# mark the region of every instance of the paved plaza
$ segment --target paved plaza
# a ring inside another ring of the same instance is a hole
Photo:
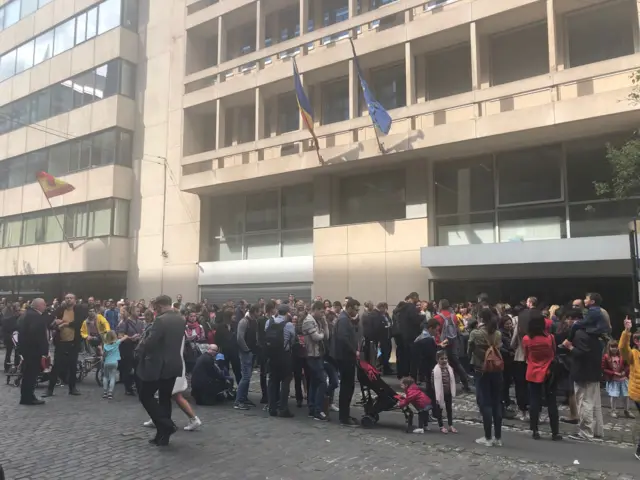
[[[260,408],[245,412],[233,410],[230,404],[196,409],[205,426],[198,432],[180,432],[174,436],[170,447],[161,449],[146,444],[152,432],[140,426],[147,417],[136,399],[124,396],[122,386],[118,385],[115,400],[101,400],[101,389],[92,381],[87,380],[79,386],[83,396],[69,397],[64,389],[57,389],[56,396],[40,407],[18,406],[19,389],[4,385],[0,386],[0,412],[6,430],[0,441],[0,461],[4,466],[8,480],[101,479],[273,479],[303,480],[308,479],[493,479],[640,479],[640,464],[633,456],[633,448],[623,437],[633,435],[632,423],[628,422],[617,431],[610,422],[606,436],[610,443],[584,444],[568,441],[557,443],[546,437],[536,443],[516,421],[507,421],[511,426],[503,434],[505,447],[488,449],[475,445],[474,440],[481,435],[481,429],[468,406],[474,404],[469,396],[458,399],[457,418],[469,417],[458,422],[459,434],[446,436],[433,430],[422,435],[404,433],[403,416],[397,412],[382,413],[379,426],[371,430],[341,428],[336,421],[323,423],[307,418],[304,409],[294,409],[295,419],[270,418]],[[174,418],[181,427],[186,424],[186,417],[176,409]],[[250,397],[256,402],[260,396],[253,390]],[[354,416],[361,412],[354,406]]]

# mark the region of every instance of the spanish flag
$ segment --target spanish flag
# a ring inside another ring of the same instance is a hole
[[[43,192],[48,199],[68,193],[76,189],[70,184],[51,175],[43,171],[36,173],[36,177],[41,187]]]

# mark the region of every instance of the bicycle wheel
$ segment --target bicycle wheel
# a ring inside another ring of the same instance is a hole
[[[103,385],[103,372],[102,365],[99,364],[96,368],[95,377],[96,382],[101,388]]]
[[[76,379],[78,383],[81,383],[85,377],[87,373],[84,366],[83,362],[79,360],[77,363],[77,366]]]

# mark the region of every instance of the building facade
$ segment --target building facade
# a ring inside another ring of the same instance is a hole
[[[346,295],[394,304],[411,291],[463,301],[484,290],[496,298],[515,299],[527,292],[571,295],[583,289],[610,290],[625,299],[631,290],[627,225],[637,211],[638,198],[616,201],[597,195],[593,182],[610,179],[605,145],[624,143],[638,126],[640,112],[627,98],[633,87],[631,74],[640,68],[640,17],[635,0],[162,0],[14,0],[0,4],[0,293],[48,293],[70,289],[102,296],[155,297],[159,292],[214,301],[287,295],[336,299]],[[374,95],[394,119],[381,153],[361,91],[349,39],[353,39],[360,66]],[[312,106],[323,165],[300,119],[292,76],[294,56]],[[42,169],[73,184],[77,190],[47,203],[33,176]]]

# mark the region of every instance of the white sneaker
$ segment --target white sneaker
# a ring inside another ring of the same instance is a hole
[[[422,434],[424,433],[424,429],[422,428],[417,428],[413,430],[413,433],[416,434]]]
[[[483,437],[476,439],[475,443],[483,446],[490,447],[494,446],[494,444],[493,440],[488,440],[484,437]]]
[[[335,404],[331,404],[329,407],[329,410],[335,412],[339,412],[339,408]]]
[[[155,426],[153,420],[149,420],[143,423],[143,426],[149,428],[155,428]]]
[[[189,420],[189,424],[183,428],[186,431],[194,431],[202,425],[202,421],[197,416],[192,419]]]
[[[501,439],[497,439],[494,437],[492,441],[493,442],[493,446],[500,447],[504,446],[503,445],[503,443]]]

